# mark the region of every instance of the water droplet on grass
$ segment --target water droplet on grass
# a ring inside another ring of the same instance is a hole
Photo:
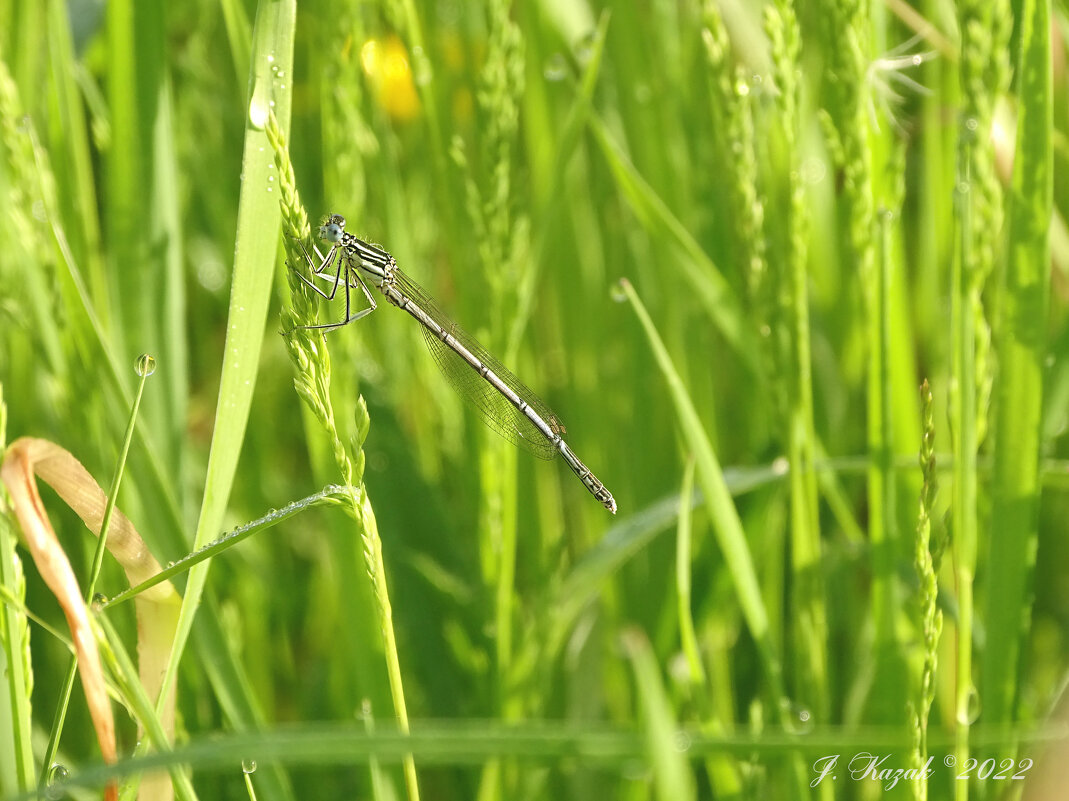
[[[548,59],[544,68],[543,74],[546,80],[552,82],[557,82],[562,80],[566,77],[567,71],[567,63],[562,53],[556,52]]]
[[[156,371],[156,361],[154,357],[149,354],[142,354],[138,359],[135,366],[135,370],[138,376],[143,377],[151,376]]]
[[[69,770],[63,765],[59,763],[53,763],[49,769],[46,781],[46,789],[45,794],[48,799],[56,800],[61,798],[67,794],[63,785],[69,777]]]

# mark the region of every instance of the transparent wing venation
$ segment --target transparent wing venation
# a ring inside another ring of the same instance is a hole
[[[557,448],[531,420],[487,381],[461,356],[441,340],[432,330],[422,327],[425,341],[438,367],[455,390],[476,410],[487,425],[509,441],[543,459],[552,459],[557,453]],[[540,416],[554,433],[562,434],[566,431],[556,414],[510,371],[478,343],[476,339],[449,318],[435,301],[417,284],[400,270],[396,268],[392,270],[396,288],[418,306],[468,351],[491,370],[508,387]]]

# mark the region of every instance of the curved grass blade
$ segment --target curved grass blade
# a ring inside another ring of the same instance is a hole
[[[145,581],[118,594],[103,604],[103,608],[110,608],[133,598],[150,588],[190,569],[195,565],[220,554],[257,532],[268,529],[307,509],[322,505],[328,505],[337,500],[346,500],[355,488],[337,485],[330,485],[322,491],[293,502],[278,510],[273,510],[266,515],[232,530],[179,560],[171,563],[164,569]]]
[[[681,257],[671,261],[682,270],[683,277],[705,309],[713,323],[738,354],[747,367],[757,374],[759,363],[755,335],[735,293],[721,272],[682,223],[631,163],[610,134],[605,124],[597,114],[591,113],[588,118],[590,128],[620,188],[636,215],[651,235],[670,243],[680,251]]]
[[[246,124],[243,169],[244,178],[239,203],[233,280],[219,395],[202,506],[194,545],[201,548],[221,526],[245,433],[263,339],[281,221],[277,198],[271,182],[272,149],[264,128],[270,111],[288,125],[292,83],[281,84],[275,78],[278,72],[291,72],[296,19],[296,2],[263,0],[258,7],[250,78],[251,96]],[[186,587],[173,656],[164,681],[165,694],[173,684],[177,670],[207,578],[207,566],[192,571]]]
[[[772,696],[778,701],[784,697],[782,667],[772,640],[768,616],[761,593],[748,542],[717,457],[685,387],[652,321],[629,281],[621,279],[621,286],[642,324],[671,395],[683,434],[695,457],[699,483],[702,489],[718,543],[726,559],[744,617],[757,646]]]

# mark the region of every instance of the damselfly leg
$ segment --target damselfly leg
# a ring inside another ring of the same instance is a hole
[[[330,293],[325,292],[304,276],[300,270],[295,270],[299,279],[322,297],[329,301],[333,300],[340,285],[344,285],[345,293],[345,318],[340,322],[297,326],[283,333],[288,334],[295,330],[319,330],[325,333],[340,328],[369,314],[377,309],[377,304],[353,265],[350,254],[337,246],[332,247],[326,256],[321,258],[318,266],[302,241],[297,239],[297,243],[300,248],[313,276],[333,282]],[[359,287],[369,303],[369,307],[358,311],[354,314],[351,310],[351,289],[355,287]],[[333,275],[329,272],[332,261],[336,264]]]

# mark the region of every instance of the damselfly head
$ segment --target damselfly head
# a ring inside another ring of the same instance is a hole
[[[346,222],[342,215],[335,214],[329,217],[327,221],[320,228],[319,234],[321,239],[329,242],[333,244],[338,244],[342,239]]]

